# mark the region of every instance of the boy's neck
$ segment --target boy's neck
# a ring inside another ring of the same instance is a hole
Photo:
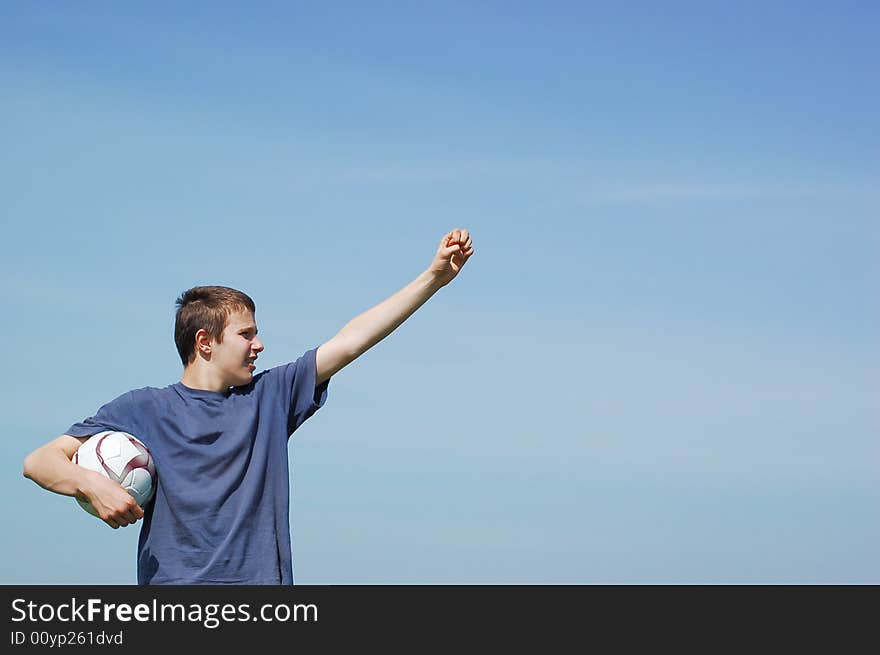
[[[212,370],[194,365],[185,368],[181,379],[181,383],[189,388],[208,391],[224,392],[228,390],[229,386],[223,379],[218,377]]]

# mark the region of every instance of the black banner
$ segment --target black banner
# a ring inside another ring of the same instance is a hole
[[[438,646],[466,648],[478,641],[485,644],[567,644],[581,648],[599,639],[619,646],[644,642],[675,644],[708,634],[706,645],[790,645],[796,641],[841,645],[867,635],[877,606],[878,586],[683,586],[492,585],[366,586],[231,587],[221,586],[140,587],[136,586],[2,586],[7,630],[3,652],[42,650],[112,650],[132,652],[196,645],[199,649],[264,648],[281,645],[351,646],[352,641],[364,647],[402,647],[417,651]]]

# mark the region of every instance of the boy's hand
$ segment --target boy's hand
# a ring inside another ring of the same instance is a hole
[[[471,238],[467,230],[454,229],[442,238],[433,262],[428,270],[434,279],[440,286],[444,286],[455,278],[474,251]]]
[[[92,505],[101,520],[114,529],[132,524],[144,516],[144,512],[131,495],[118,483],[97,473],[90,472],[88,487],[84,494]]]

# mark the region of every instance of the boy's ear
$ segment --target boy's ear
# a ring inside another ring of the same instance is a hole
[[[199,353],[209,355],[211,352],[212,340],[208,332],[203,328],[198,330],[195,336],[195,342],[197,354]]]

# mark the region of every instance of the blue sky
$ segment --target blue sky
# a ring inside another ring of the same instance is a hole
[[[134,583],[137,528],[112,531],[64,497],[48,493],[20,476],[23,456],[127,389],[175,383],[182,373],[172,339],[174,298],[196,283],[243,288],[256,300],[265,367],[285,363],[333,336],[347,321],[401,288],[428,266],[441,236],[456,226],[470,229],[477,252],[460,275],[389,337],[331,380],[329,401],[290,442],[294,570],[297,583],[878,583],[878,262],[878,91],[876,37],[880,14],[874,3],[627,3],[436,3],[63,3],[4,3],[0,11],[2,272],[3,334],[9,365],[2,396],[5,520],[15,528],[0,546],[0,583]]]

